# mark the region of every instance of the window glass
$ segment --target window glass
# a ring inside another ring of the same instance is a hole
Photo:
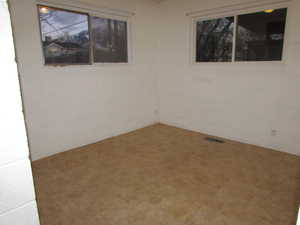
[[[234,17],[227,17],[223,18],[215,19],[203,21],[198,21],[196,27],[196,62],[224,62],[232,60],[232,53],[234,22]]]
[[[127,34],[127,21],[122,21],[110,19],[96,17],[92,17],[91,20],[92,31],[93,41],[93,50],[94,62],[105,63],[124,63],[128,62],[128,57]]]
[[[90,47],[89,34],[88,15],[86,14],[69,11],[43,6],[38,6],[43,48],[45,60],[45,64],[88,64],[90,61]]]
[[[282,9],[270,10],[249,14],[241,15],[238,16],[237,32],[236,41],[236,48],[235,61],[268,61],[281,60],[282,56],[284,37],[286,17],[287,13],[287,8]]]

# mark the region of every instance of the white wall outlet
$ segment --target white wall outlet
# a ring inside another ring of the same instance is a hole
[[[277,130],[273,129],[271,131],[271,136],[273,136],[273,137],[277,136],[278,132]]]

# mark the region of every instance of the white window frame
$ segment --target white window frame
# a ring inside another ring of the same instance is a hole
[[[235,61],[236,45],[236,40],[238,20],[238,16],[241,15],[255,13],[263,11],[269,9],[274,9],[287,8],[287,11],[289,11],[289,0],[286,0],[279,3],[273,4],[268,4],[264,6],[250,6],[241,8],[230,9],[226,10],[222,9],[211,9],[209,13],[206,13],[203,11],[188,13],[187,14],[190,18],[191,41],[190,48],[190,63],[193,65],[214,64],[246,64],[244,63],[251,64],[255,63],[264,64],[286,64],[286,48],[288,36],[289,13],[287,13],[286,21],[285,26],[285,31],[283,43],[282,57],[281,60],[273,61]],[[212,20],[213,19],[223,18],[226,17],[234,17],[233,43],[232,50],[232,60],[225,62],[196,62],[196,48],[197,26],[197,22],[202,21]]]
[[[104,7],[100,7],[94,10],[95,7],[87,5],[84,5],[77,3],[74,5],[70,3],[68,4],[60,3],[52,1],[44,0],[36,0],[36,8],[40,5],[52,8],[57,8],[57,9],[74,11],[75,12],[87,14],[88,16],[90,40],[90,55],[91,59],[89,64],[66,64],[58,65],[44,64],[44,66],[51,67],[64,66],[62,67],[69,66],[126,66],[133,64],[132,47],[132,24],[131,19],[135,14],[135,13],[123,10],[112,9]],[[103,63],[99,62],[94,62],[93,53],[92,31],[91,28],[91,17],[93,16],[106,19],[110,19],[123,21],[127,23],[127,50],[128,58],[127,62],[107,62]],[[37,13],[38,20],[40,20],[39,15]],[[45,60],[43,57],[43,61]]]

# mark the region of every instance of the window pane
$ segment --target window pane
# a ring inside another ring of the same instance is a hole
[[[127,43],[127,22],[109,19],[100,18],[96,17],[92,17],[92,24],[93,44],[94,62],[107,63],[111,63],[116,62],[114,63],[128,62]]]
[[[236,61],[264,61],[281,60],[282,58],[283,43],[284,39],[285,23],[286,19],[287,9],[283,8],[285,9],[280,9],[260,12],[251,14],[242,15],[238,16],[237,36],[236,47]]]
[[[227,18],[222,18],[204,21],[197,22],[196,41],[196,62],[224,62],[232,60],[232,49],[233,37],[234,21],[234,17],[225,17]]]
[[[90,62],[90,46],[88,24],[88,15],[74,12],[51,8],[43,6],[39,6],[39,15],[41,27],[41,31],[44,55],[46,64],[86,64]]]

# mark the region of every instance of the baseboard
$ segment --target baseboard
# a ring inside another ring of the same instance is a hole
[[[197,128],[190,126],[185,125],[177,122],[169,121],[160,121],[161,124],[163,124],[171,126],[197,132],[211,136],[217,137],[237,142],[244,144],[254,145],[255,146],[264,148],[276,151],[293,155],[300,156],[300,154],[298,154],[284,150],[280,148],[274,148],[274,146],[266,145],[256,142],[238,137],[227,135],[222,135],[215,133],[210,132],[206,130],[201,130]]]

